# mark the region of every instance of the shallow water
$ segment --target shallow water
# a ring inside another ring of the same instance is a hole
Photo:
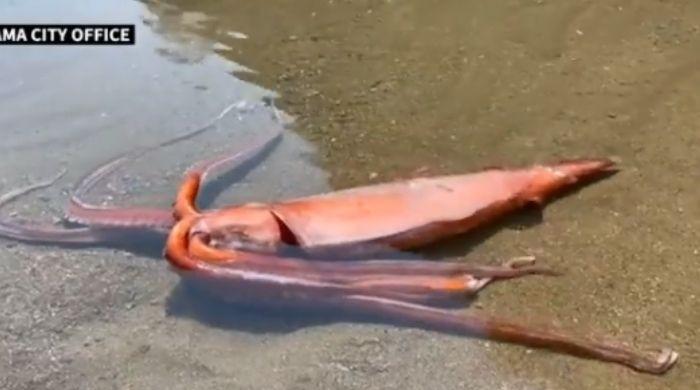
[[[222,388],[316,388],[691,389],[700,386],[700,315],[698,311],[700,254],[698,184],[700,177],[700,3],[689,1],[644,2],[450,1],[269,1],[265,2],[169,0],[139,3],[106,2],[102,7],[74,1],[68,6],[0,5],[0,20],[32,17],[32,21],[132,21],[139,25],[137,48],[0,48],[1,185],[7,189],[53,173],[60,163],[71,172],[59,185],[13,206],[20,214],[39,216],[60,210],[71,182],[110,156],[200,126],[231,102],[244,99],[253,103],[277,90],[280,107],[298,119],[292,128],[319,148],[319,154],[291,132],[265,162],[215,201],[221,202],[300,195],[327,189],[326,174],[312,162],[318,160],[335,188],[406,176],[423,165],[435,173],[471,170],[486,165],[509,165],[594,155],[609,155],[620,161],[622,172],[546,207],[541,223],[524,223],[520,217],[476,237],[455,240],[428,250],[427,256],[465,255],[465,261],[490,262],[534,253],[541,263],[568,271],[561,278],[518,280],[493,286],[479,296],[477,309],[538,323],[554,319],[564,327],[607,334],[640,346],[672,346],[682,355],[678,366],[662,378],[642,375],[620,367],[511,346],[388,326],[243,312],[221,317],[205,298],[194,298],[160,262],[133,253],[97,248],[70,250],[3,244],[1,269],[2,341],[8,352],[0,361],[2,388]],[[226,119],[212,133],[133,163],[126,179],[115,177],[101,196],[111,201],[167,206],[182,169],[219,144],[243,145],[262,128],[278,125],[264,104]]]

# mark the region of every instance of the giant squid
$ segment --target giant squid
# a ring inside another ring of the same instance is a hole
[[[190,138],[202,129],[111,160],[83,178],[72,193],[66,217],[73,226],[63,227],[0,217],[0,237],[34,243],[101,245],[117,242],[128,232],[154,232],[164,236],[164,255],[173,269],[183,277],[226,301],[251,303],[272,307],[319,308],[371,316],[410,326],[461,335],[478,337],[556,351],[587,358],[617,363],[645,373],[663,374],[675,364],[679,354],[668,348],[652,351],[638,351],[626,345],[588,336],[575,336],[557,328],[529,326],[479,313],[457,313],[451,309],[455,304],[474,296],[492,281],[532,275],[557,275],[551,269],[534,265],[532,259],[518,259],[499,265],[476,265],[455,261],[400,260],[375,257],[387,250],[409,251],[451,236],[468,234],[530,205],[542,206],[564,192],[614,171],[614,163],[607,159],[593,158],[564,161],[521,168],[492,168],[472,173],[408,179],[270,203],[248,203],[210,210],[200,210],[196,203],[198,192],[208,176],[224,167],[236,167],[270,148],[281,136],[275,133],[240,151],[219,156],[194,165],[185,174],[172,209],[113,207],[91,205],[82,199],[86,192],[131,157]],[[64,172],[54,178],[12,191],[0,198],[0,206],[26,193],[52,185]]]

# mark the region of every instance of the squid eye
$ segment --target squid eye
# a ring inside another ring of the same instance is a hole
[[[212,241],[212,237],[208,234],[199,232],[198,233],[194,233],[193,236],[197,236],[204,244],[209,245],[210,245]]]

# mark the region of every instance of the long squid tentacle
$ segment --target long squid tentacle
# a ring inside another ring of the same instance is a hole
[[[174,223],[172,210],[167,209],[120,207],[108,207],[91,205],[79,199],[90,189],[129,157],[134,157],[130,155],[116,158],[103,165],[82,179],[70,200],[68,212],[68,219],[72,222],[105,228],[130,228],[151,229],[166,232]],[[237,148],[235,153],[230,152],[209,160],[200,172],[206,175],[223,166],[228,165],[231,170],[253,159],[277,140],[281,135],[281,130],[266,136],[253,144],[242,149]],[[173,139],[158,145],[161,146],[173,143]],[[139,151],[139,155],[145,153],[145,151]],[[157,148],[152,146],[149,150]],[[184,137],[179,137],[181,141]]]
[[[399,322],[432,330],[468,336],[474,336],[536,348],[542,348],[582,357],[617,363],[645,373],[662,374],[669,370],[677,361],[679,355],[669,348],[654,352],[638,352],[624,345],[571,336],[558,329],[530,327],[473,313],[465,315],[421,305],[378,297],[355,295],[328,299],[328,304],[336,308],[344,308],[348,311],[384,318],[393,322]]]
[[[407,261],[393,259],[381,260],[363,260],[339,262],[331,260],[318,259],[297,261],[302,260],[289,257],[280,257],[272,255],[256,254],[235,250],[209,247],[201,235],[195,234],[189,244],[189,253],[208,262],[224,265],[244,259],[272,257],[275,262],[275,266],[291,270],[298,269],[304,272],[315,270],[321,272],[336,273],[348,276],[359,275],[384,275],[407,276],[415,275],[432,276],[457,276],[465,274],[470,274],[477,278],[489,278],[504,279],[536,274],[554,276],[558,276],[562,273],[547,267],[536,266],[532,257],[514,259],[503,265],[487,265],[471,264],[455,261],[410,260]]]
[[[21,196],[40,189],[46,188],[52,185],[56,182],[67,173],[67,170],[64,168],[52,177],[35,183],[30,184],[24,187],[17,188],[4,194],[0,197],[0,207],[8,203]]]
[[[237,250],[213,248],[206,243],[201,234],[195,234],[190,237],[187,250],[188,254],[194,258],[224,267],[254,267],[259,270],[286,272],[285,274],[342,284],[350,286],[370,288],[374,291],[387,291],[417,294],[421,296],[430,295],[434,298],[462,298],[475,294],[493,281],[533,275],[560,275],[549,268],[534,266],[534,259],[511,261],[501,266],[484,266],[453,262],[382,260],[361,260],[349,262],[341,262],[318,259],[310,260],[247,252]]]
[[[460,315],[453,312],[424,305],[434,298],[426,294],[422,299],[416,291],[378,289],[374,286],[366,286],[341,283],[313,275],[275,268],[275,262],[253,263],[246,261],[232,262],[227,266],[200,260],[189,254],[189,230],[196,216],[186,216],[172,229],[166,248],[166,257],[182,276],[201,282],[204,287],[213,289],[221,296],[237,301],[251,299],[264,303],[277,304],[297,304],[308,307],[326,307],[330,309],[343,309],[352,313],[368,315],[423,328],[469,336],[474,336],[538,348],[542,348],[574,355],[622,364],[639,371],[656,374],[664,373],[674,365],[678,357],[677,353],[667,349],[655,354],[635,351],[623,345],[572,336],[557,329],[535,328],[474,314]]]
[[[34,223],[28,224],[24,224],[18,221],[5,218],[0,218],[0,236],[22,241],[35,242],[50,242],[84,244],[99,242],[101,239],[98,234],[90,229],[82,227],[76,228],[62,228],[47,224]],[[53,177],[21,188],[15,189],[1,196],[0,197],[0,207],[1,207],[19,197],[34,191],[48,187],[52,185],[62,177],[64,176],[67,171],[64,168]]]
[[[192,250],[190,244],[198,241],[197,234],[190,238],[190,227],[196,217],[189,215],[176,224],[169,236],[165,255],[174,267],[188,276],[210,275],[214,284],[231,282],[222,289],[231,291],[227,295],[239,300],[241,293],[240,279],[252,278],[262,280],[264,285],[273,284],[282,284],[264,288],[252,285],[253,290],[259,292],[258,299],[265,300],[264,296],[275,295],[275,291],[289,291],[292,295],[296,294],[305,295],[298,290],[321,288],[328,294],[371,294],[388,298],[427,304],[452,305],[467,294],[474,293],[484,285],[483,281],[467,275],[433,276],[423,277],[415,275],[396,276],[379,273],[363,275],[346,275],[338,268],[339,263],[329,262],[327,267],[316,268],[322,263],[301,259],[280,258],[273,255],[264,255],[246,252],[238,252],[236,258],[226,262],[217,263],[197,257],[197,250]],[[313,290],[310,294],[320,293]],[[251,292],[245,290],[244,295]]]
[[[63,228],[47,224],[43,224],[32,221],[25,224],[16,220],[0,219],[0,237],[29,243],[56,244],[94,244],[103,242],[107,239],[99,232],[87,227]]]
[[[120,228],[130,227],[159,230],[166,232],[172,224],[172,213],[167,209],[99,206],[86,203],[81,198],[101,180],[130,158],[135,158],[143,154],[148,150],[156,149],[152,147],[133,153],[128,153],[111,160],[90,173],[79,181],[69,200],[69,204],[66,214],[66,219],[71,222],[89,226]]]
[[[78,198],[71,198],[71,210],[73,216],[80,216],[77,220],[88,226],[65,228],[34,222],[23,223],[12,219],[0,218],[0,236],[31,243],[78,243],[87,244],[108,241],[111,231],[142,230],[163,233],[167,232],[174,222],[171,210],[151,208],[115,208],[95,206],[84,203]],[[235,153],[230,153],[211,160],[201,172],[207,175],[225,165],[233,169],[253,159],[281,137],[281,130],[267,136],[253,145]],[[85,185],[80,187],[79,196],[112,170],[115,164],[120,163],[127,157],[123,156],[112,160],[99,168],[80,182]],[[22,195],[49,186],[59,179],[65,172],[61,172],[54,179],[40,182],[27,187],[14,190],[0,197],[0,207]]]
[[[168,146],[191,138],[211,128],[239,103],[232,103],[207,124],[197,129],[176,137],[169,139],[154,146],[143,148],[112,159],[81,179],[76,186],[72,194],[67,214],[68,221],[86,226],[67,228],[31,221],[23,222],[18,220],[0,217],[0,236],[30,243],[81,244],[91,244],[109,241],[111,236],[122,237],[120,232],[138,230],[166,233],[174,222],[170,209],[144,208],[127,208],[107,207],[92,205],[82,200],[86,193],[121,165],[130,159],[138,157],[149,151]],[[211,160],[211,167],[204,173],[208,173],[227,163],[232,170],[252,159],[280,138],[281,130],[271,134],[260,142],[241,152],[230,154]],[[11,191],[0,197],[0,207],[5,204],[25,194],[51,185],[64,175],[66,171],[61,171],[54,178]]]
[[[239,102],[234,102],[226,107],[206,124],[196,129],[151,146],[141,148],[124,154],[110,160],[82,178],[76,185],[72,193],[66,216],[69,221],[85,225],[112,228],[136,228],[166,232],[173,224],[172,212],[168,209],[148,208],[114,207],[93,205],[83,200],[84,196],[102,180],[127,161],[138,158],[151,151],[172,145],[190,139],[211,129],[220,120],[236,107]]]

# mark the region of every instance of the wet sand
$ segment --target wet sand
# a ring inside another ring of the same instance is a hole
[[[508,165],[593,155],[611,156],[620,161],[621,173],[547,206],[539,224],[519,217],[475,237],[456,239],[427,251],[427,256],[464,255],[465,261],[490,262],[532,253],[543,263],[567,271],[561,278],[528,278],[492,286],[479,296],[477,309],[536,323],[555,321],[568,328],[604,334],[642,346],[672,346],[682,355],[679,364],[665,377],[642,375],[621,367],[512,346],[383,325],[334,323],[333,319],[236,313],[224,316],[204,298],[184,289],[162,263],[141,254],[105,249],[64,250],[3,243],[1,249],[0,294],[3,298],[1,335],[6,357],[0,356],[0,388],[229,388],[312,389],[317,388],[690,389],[700,387],[699,241],[700,91],[700,2],[571,1],[567,2],[392,1],[320,2],[305,1],[229,2],[170,0],[131,7],[132,14],[111,16],[145,20],[144,27],[161,35],[142,50],[164,60],[142,59],[153,68],[141,73],[118,69],[123,63],[112,58],[78,62],[95,65],[77,75],[69,55],[14,54],[35,66],[14,71],[33,80],[52,77],[32,88],[4,80],[2,122],[2,189],[24,184],[23,174],[41,178],[53,172],[56,160],[65,162],[72,174],[61,185],[14,206],[24,216],[59,210],[70,182],[112,154],[206,121],[240,93],[254,101],[266,92],[244,86],[225,73],[233,70],[207,57],[211,50],[258,73],[233,73],[279,94],[281,107],[298,118],[293,129],[319,147],[318,163],[329,172],[331,187],[340,188],[399,177],[425,165],[432,173],[459,172],[487,165]],[[293,140],[219,199],[224,202],[297,194],[325,188],[325,174],[311,164],[309,145]],[[167,205],[181,169],[227,134],[220,132],[173,152],[165,151],[128,171],[137,179],[115,181],[112,187],[129,189],[118,201]],[[248,132],[266,120],[262,114],[241,122]],[[100,124],[102,107],[118,111]],[[143,83],[157,73],[167,82]],[[110,91],[111,84],[134,87]],[[0,65],[14,65],[3,55]],[[49,17],[59,11],[47,6]]]

